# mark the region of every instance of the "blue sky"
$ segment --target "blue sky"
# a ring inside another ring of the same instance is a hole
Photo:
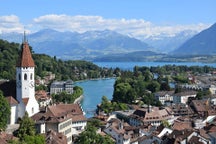
[[[131,35],[137,37],[145,37],[157,35],[162,33],[172,35],[183,30],[194,30],[199,31],[204,29],[215,23],[216,5],[216,0],[111,0],[107,1],[97,0],[0,0],[0,32],[10,32],[12,31],[19,32],[23,31],[24,27],[30,32],[33,32],[45,28],[50,28],[62,31],[73,31],[84,32],[88,30],[99,30],[108,29],[117,31],[123,34]]]

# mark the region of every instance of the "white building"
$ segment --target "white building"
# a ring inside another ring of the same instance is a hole
[[[11,114],[9,122],[9,125],[12,125],[16,123],[18,118],[22,118],[24,115],[26,111],[30,117],[31,116],[38,112],[39,112],[39,105],[35,98],[35,82],[34,78],[35,74],[34,70],[35,66],[29,46],[24,33],[24,40],[21,46],[21,54],[17,62],[16,69],[16,99],[15,99],[11,96],[7,97],[7,99],[11,107]]]
[[[174,91],[162,91],[155,93],[155,96],[156,100],[160,101],[162,105],[163,104],[164,106],[165,102],[172,102],[173,101],[173,97]]]
[[[25,113],[26,111],[30,117],[31,116],[38,112],[39,112],[39,105],[36,100],[35,97],[35,79],[34,81],[35,74],[34,70],[35,66],[29,46],[27,40],[26,42],[25,33],[24,36],[24,40],[21,47],[22,49],[22,51],[19,59],[18,60],[16,67],[16,100],[19,102],[17,112],[17,118],[19,117],[23,117]]]
[[[188,102],[188,98],[191,97],[196,97],[197,92],[195,91],[183,91],[185,92],[180,92],[173,95],[173,103],[177,104],[181,103],[186,104]]]
[[[7,100],[10,105],[11,109],[11,113],[10,118],[8,122],[9,125],[15,124],[17,119],[16,120],[17,116],[18,102],[11,96],[9,96],[5,98],[7,99]]]
[[[41,133],[45,133],[49,131],[49,130],[53,130],[59,133],[63,133],[67,138],[67,143],[70,144],[72,143],[72,135],[76,135],[83,131],[87,123],[87,119],[85,118],[84,113],[82,109],[79,104],[57,104],[59,105],[48,106],[43,110],[45,111],[40,111],[40,112],[32,116],[32,119],[36,122],[36,126],[37,132]]]
[[[69,81],[55,81],[51,84],[50,89],[50,94],[55,94],[60,93],[64,91],[70,94],[74,93],[73,92],[73,86],[74,88],[73,81],[71,80],[67,80]]]

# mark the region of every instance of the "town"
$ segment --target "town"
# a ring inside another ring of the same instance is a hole
[[[216,140],[216,69],[211,67],[190,67],[182,66],[146,67],[135,67],[133,72],[119,70],[115,73],[116,81],[114,87],[113,100],[108,100],[105,95],[97,106],[97,110],[92,118],[86,118],[84,110],[79,102],[82,95],[82,89],[75,86],[73,80],[59,81],[55,80],[55,74],[49,72],[42,78],[35,74],[35,63],[33,59],[25,33],[21,47],[22,51],[16,63],[16,80],[15,85],[11,84],[9,80],[1,80],[0,87],[2,91],[0,94],[3,105],[1,102],[1,124],[0,143],[28,143],[28,141],[35,141],[32,143],[60,144],[83,143],[106,143],[129,144],[147,144],[151,143],[158,144],[186,143],[191,144],[214,144]],[[44,88],[34,89],[38,86],[47,87],[50,83],[50,89]],[[11,89],[16,91],[15,97],[11,95]],[[76,96],[72,98],[68,95],[76,93]]]

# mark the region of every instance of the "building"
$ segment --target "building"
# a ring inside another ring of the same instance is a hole
[[[69,81],[55,81],[51,84],[50,89],[50,94],[55,94],[60,93],[64,91],[70,94],[74,93],[73,92],[73,86],[74,88],[73,81],[71,80],[67,80]]]
[[[35,66],[29,46],[29,45],[26,39],[25,32],[23,42],[21,46],[21,54],[17,62],[16,67],[16,98],[11,97],[7,97],[11,107],[11,114],[9,124],[11,124],[11,125],[16,123],[18,118],[22,118],[24,115],[26,111],[30,117],[38,112],[39,112],[39,105],[35,98],[35,82],[34,78],[35,74],[34,70]]]
[[[67,143],[70,144],[72,143],[72,135],[76,135],[78,133],[83,131],[87,123],[87,119],[85,118],[84,113],[82,109],[79,104],[60,104],[56,105],[48,106],[43,110],[42,110],[38,113],[32,116],[32,118],[36,123],[36,128],[38,133],[45,133],[49,131],[49,130],[53,130],[58,133],[63,133],[67,138]]]
[[[139,127],[134,126],[130,126],[129,124],[118,119],[112,118],[107,123],[103,131],[108,135],[112,137],[115,140],[116,144],[134,144],[143,143],[141,144],[147,143],[151,143],[155,142],[155,140],[153,136],[150,136],[150,134],[152,127],[151,125],[144,126],[137,126]]]
[[[18,102],[11,96],[9,96],[5,98],[7,99],[7,100],[10,105],[11,111],[10,120],[9,118],[9,123],[7,124],[11,124],[9,125],[17,123],[16,122],[17,114]]]
[[[160,101],[162,105],[163,103],[163,105],[167,102],[173,102],[173,97],[174,91],[162,91],[155,93],[155,96],[156,100]]]
[[[136,110],[135,110],[133,114],[129,116],[129,124],[133,126],[147,125],[150,124],[154,126],[158,126],[162,123],[161,122],[165,120],[169,122],[170,124],[173,123],[174,117],[173,113],[171,109],[167,107],[163,109],[160,109],[156,107],[153,108],[149,110],[141,108]]]
[[[44,107],[50,105],[51,105],[52,101],[51,96],[47,95],[47,92],[43,90],[38,90],[40,91],[36,91],[35,94],[36,99],[38,102],[40,107]]]
[[[182,92],[176,93],[173,95],[173,103],[178,104],[180,103],[185,104],[188,102],[188,98],[191,97],[196,97],[197,91],[186,91]]]

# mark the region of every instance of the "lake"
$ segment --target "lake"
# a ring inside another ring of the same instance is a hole
[[[95,62],[93,63],[101,67],[114,68],[118,67],[123,70],[133,70],[134,66],[145,66],[149,67],[152,66],[156,66],[173,65],[179,65],[196,66],[203,66],[207,65],[212,67],[216,67],[216,63],[208,63],[192,62]]]
[[[89,118],[93,116],[94,114],[94,110],[96,109],[97,103],[98,105],[101,101],[102,96],[107,96],[107,98],[111,100],[112,98],[113,90],[114,90],[113,86],[115,82],[115,79],[113,78],[109,79],[106,79],[90,80],[78,82],[75,83],[75,85],[82,87],[84,91],[84,97],[82,101],[81,100],[81,104],[83,108],[86,113],[86,117]],[[173,65],[178,65],[197,66],[203,66],[207,65],[209,66],[216,67],[216,64],[214,63],[189,63],[191,62],[185,63],[171,63],[165,62],[95,62],[93,63],[101,67],[115,68],[118,67],[123,70],[133,70],[133,67],[136,66],[149,66],[147,67],[154,66]]]

